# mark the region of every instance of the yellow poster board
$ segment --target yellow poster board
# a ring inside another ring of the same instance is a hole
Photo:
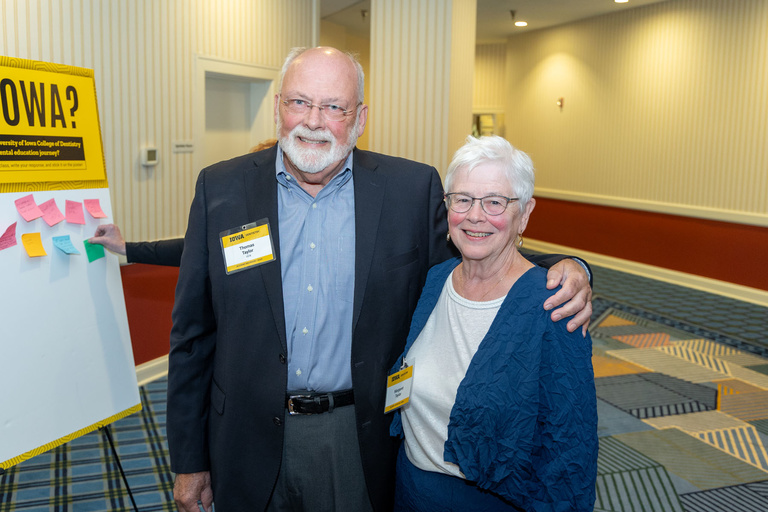
[[[59,182],[92,182],[87,185],[94,189],[94,182],[101,182],[107,186],[93,70],[0,56],[0,181],[4,186],[3,192],[21,190],[15,185]],[[35,185],[34,190],[46,189]]]
[[[0,471],[141,409],[124,299],[118,257],[110,253],[93,257],[86,242],[99,224],[114,222],[105,170],[93,73],[89,70],[0,56],[0,284],[0,312],[3,322],[0,344],[1,375],[4,382],[13,383],[0,400]]]

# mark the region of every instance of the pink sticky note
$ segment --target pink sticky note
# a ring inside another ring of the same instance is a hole
[[[92,217],[97,218],[106,218],[107,216],[102,210],[100,206],[99,199],[84,199],[84,205],[86,209]]]
[[[17,245],[16,235],[16,227],[17,223],[15,222],[8,227],[0,238],[0,250],[6,249],[13,246]]]
[[[66,216],[66,222],[74,224],[85,224],[84,213],[82,207],[82,203],[74,201],[66,200],[65,206]]]
[[[43,212],[43,219],[49,226],[53,226],[58,223],[64,220],[64,216],[58,208],[53,198],[39,205],[40,210]]]
[[[17,210],[25,220],[28,222],[41,217],[43,213],[35,202],[32,193],[16,200],[15,201]]]

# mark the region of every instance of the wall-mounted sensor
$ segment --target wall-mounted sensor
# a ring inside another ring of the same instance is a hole
[[[157,148],[153,147],[142,147],[141,152],[141,162],[143,166],[154,166],[158,164],[158,152]]]

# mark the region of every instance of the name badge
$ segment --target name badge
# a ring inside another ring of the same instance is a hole
[[[266,218],[252,223],[221,232],[220,238],[227,275],[275,260],[273,243],[271,238],[269,224]]]
[[[407,404],[409,401],[412,383],[413,372],[414,366],[412,365],[388,377],[387,382],[387,389],[385,405],[385,413],[393,411]]]

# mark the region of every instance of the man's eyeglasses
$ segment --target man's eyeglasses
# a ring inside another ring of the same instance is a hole
[[[467,213],[471,208],[476,200],[480,201],[481,206],[484,212],[489,215],[494,216],[502,214],[506,209],[509,203],[515,201],[519,200],[519,198],[510,198],[505,196],[495,195],[491,195],[480,198],[473,197],[460,193],[449,193],[445,195],[446,203],[451,210],[457,213]]]
[[[296,115],[305,115],[311,112],[312,108],[315,107],[322,113],[327,120],[336,121],[341,121],[347,116],[355,113],[355,109],[346,110],[339,105],[331,104],[316,105],[306,100],[300,99],[288,99],[282,101],[289,113]],[[363,103],[358,103],[358,106]]]

